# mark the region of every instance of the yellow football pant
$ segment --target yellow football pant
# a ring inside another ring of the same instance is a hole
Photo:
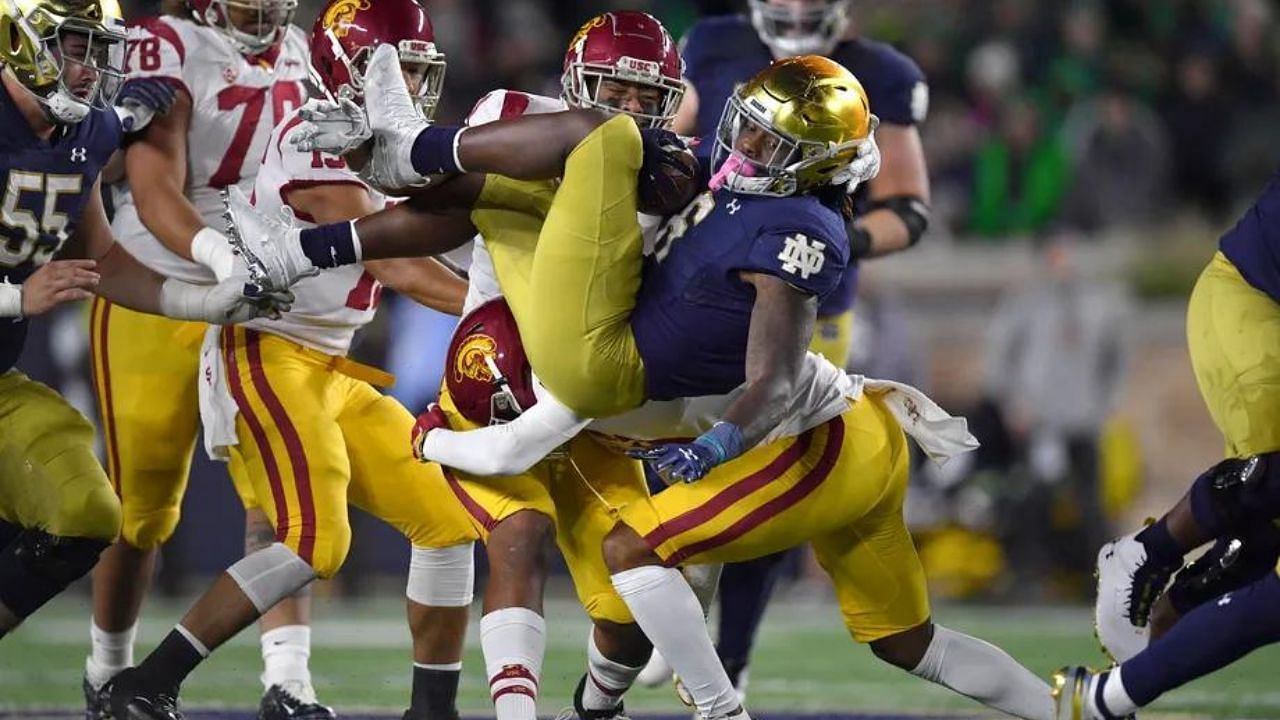
[[[629,324],[641,280],[643,245],[637,214],[637,174],[643,158],[639,132],[630,116],[617,115],[595,129],[570,153],[560,185],[521,182],[490,175],[471,215],[494,259],[495,268],[520,329],[526,352],[541,381],[556,397],[584,417],[605,417],[639,406],[645,399],[644,369]]]
[[[331,577],[344,562],[352,539],[347,503],[361,508],[400,531],[417,547],[442,548],[477,539],[469,517],[447,485],[438,465],[420,463],[411,456],[409,441],[414,419],[394,398],[380,394],[372,385],[338,371],[336,359],[277,336],[237,327],[222,330],[222,352],[229,388],[239,410],[236,423],[239,443],[231,451],[231,474],[240,483],[251,487],[276,531],[276,539],[290,547],[323,578]]]
[[[557,543],[571,575],[579,599],[591,619],[625,624],[634,622],[629,610],[614,589],[602,554],[602,542],[618,521],[616,508],[642,500],[649,495],[640,464],[603,446],[591,433],[582,433],[568,444],[564,453],[541,461],[524,474],[507,477],[475,477],[448,467],[443,469],[450,486],[470,515],[478,533],[487,541],[489,531],[505,518],[527,509],[550,517],[555,522]],[[468,430],[478,426],[459,415],[446,388],[441,389],[440,404],[454,430]]]
[[[121,531],[121,508],[104,471],[94,455],[94,429],[84,416],[53,390],[15,370],[0,374],[0,519],[27,528],[37,528],[56,536],[113,541]]]
[[[1280,304],[1261,291],[1249,285],[1232,263],[1221,253],[1216,253],[1197,281],[1189,302],[1187,320],[1187,337],[1193,369],[1204,400],[1215,423],[1224,436],[1227,458],[1250,456],[1280,450]]]
[[[811,542],[818,560],[833,581],[846,626],[855,640],[868,643],[915,627],[928,620],[930,609],[924,572],[902,514],[908,480],[909,456],[903,431],[878,398],[866,395],[842,415],[798,436],[761,445],[718,467],[698,482],[673,485],[659,494],[622,507],[621,516],[669,566],[685,563],[731,562],[748,560]]]
[[[835,315],[818,316],[809,348],[813,352],[822,355],[837,367],[842,369],[847,366],[851,352],[854,314],[852,309]]]

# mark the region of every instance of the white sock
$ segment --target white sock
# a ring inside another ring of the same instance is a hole
[[[316,701],[308,665],[310,650],[311,628],[305,625],[287,625],[262,633],[260,641],[264,667],[261,680],[266,689],[278,684],[302,701],[312,703]]]
[[[117,632],[104,631],[91,621],[91,654],[86,660],[86,676],[93,688],[100,688],[122,670],[134,665],[134,646],[137,630],[137,623],[123,631]]]
[[[1121,668],[1117,668],[1106,674],[1104,680],[1102,698],[1108,712],[1115,716],[1125,716],[1135,713],[1140,707],[1130,698],[1123,684]]]
[[[604,656],[597,646],[593,630],[589,632],[588,645],[588,670],[582,698],[583,708],[590,710],[603,710],[615,708],[621,703],[623,694],[631,687],[644,666],[630,667],[614,661]]]
[[[1046,683],[1002,650],[991,644],[935,624],[933,638],[923,658],[911,674],[943,686],[1007,714],[1030,720],[1053,720],[1055,712],[1050,688]]]
[[[484,615],[481,619],[481,644],[497,720],[536,720],[536,701],[539,681],[546,645],[545,622],[542,616],[526,608],[504,608]]]
[[[695,702],[698,710],[704,718],[718,718],[726,715],[740,706],[736,693],[725,672],[708,634],[702,608],[692,589],[678,570],[652,565],[623,571],[610,576],[614,587],[628,606],[640,627],[672,666]],[[748,720],[745,712],[737,718]]]

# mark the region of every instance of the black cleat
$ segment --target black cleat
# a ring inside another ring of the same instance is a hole
[[[333,709],[315,702],[305,702],[294,695],[279,684],[270,687],[263,695],[257,716],[258,720],[336,720],[336,714]]]
[[[628,720],[625,713],[624,704],[621,700],[614,708],[598,710],[589,710],[583,707],[583,697],[588,675],[584,674],[580,680],[573,694],[573,709],[579,720]]]
[[[113,720],[183,720],[183,715],[178,709],[177,694],[176,689],[159,691],[149,688],[138,668],[129,668],[122,671],[102,688],[101,692],[109,698],[109,706]]]
[[[108,684],[104,684],[103,688],[95,689],[86,675],[82,682],[82,688],[85,699],[85,720],[111,720],[110,699],[107,690]]]

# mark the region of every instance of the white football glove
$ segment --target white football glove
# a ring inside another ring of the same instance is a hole
[[[856,154],[849,167],[850,178],[845,186],[847,194],[853,194],[861,184],[870,180],[878,174],[881,166],[881,154],[875,139],[875,132],[880,123],[879,118],[872,114],[868,136],[858,147]]]
[[[300,108],[299,115],[306,122],[290,135],[289,142],[300,150],[308,152],[315,151],[337,155],[342,155],[358,147],[373,136],[371,131],[364,110],[350,99],[343,99],[336,103],[325,100],[311,99]]]
[[[200,321],[212,324],[236,324],[262,317],[276,319],[289,310],[293,301],[293,294],[288,291],[260,291],[250,282],[248,276],[234,276],[215,285],[197,285],[173,279],[166,280],[161,287],[160,308],[163,314],[174,319]]]

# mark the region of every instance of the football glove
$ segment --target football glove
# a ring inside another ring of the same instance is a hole
[[[306,123],[290,135],[289,142],[302,151],[316,151],[340,156],[358,147],[371,138],[372,134],[365,112],[359,105],[349,99],[343,99],[336,103],[324,100],[312,99],[302,106],[298,114]]]
[[[744,442],[740,428],[732,423],[722,421],[715,424],[712,429],[691,442],[665,443],[649,449],[634,449],[627,452],[629,456],[647,462],[654,471],[668,483],[674,481],[693,482],[704,477],[716,466],[742,454]]]
[[[846,193],[853,194],[859,186],[875,177],[879,172],[881,165],[881,154],[875,139],[875,132],[879,125],[879,118],[872,114],[869,132],[867,138],[859,145],[854,158],[850,164],[848,170],[850,177],[846,185]]]
[[[115,110],[126,133],[140,132],[158,115],[164,115],[171,109],[176,99],[178,89],[176,84],[163,78],[134,78],[124,83],[117,96]]]
[[[450,429],[449,420],[438,403],[431,403],[424,412],[418,416],[411,431],[411,443],[413,456],[420,461],[428,462],[423,456],[422,449],[423,443],[429,432],[435,429]]]

